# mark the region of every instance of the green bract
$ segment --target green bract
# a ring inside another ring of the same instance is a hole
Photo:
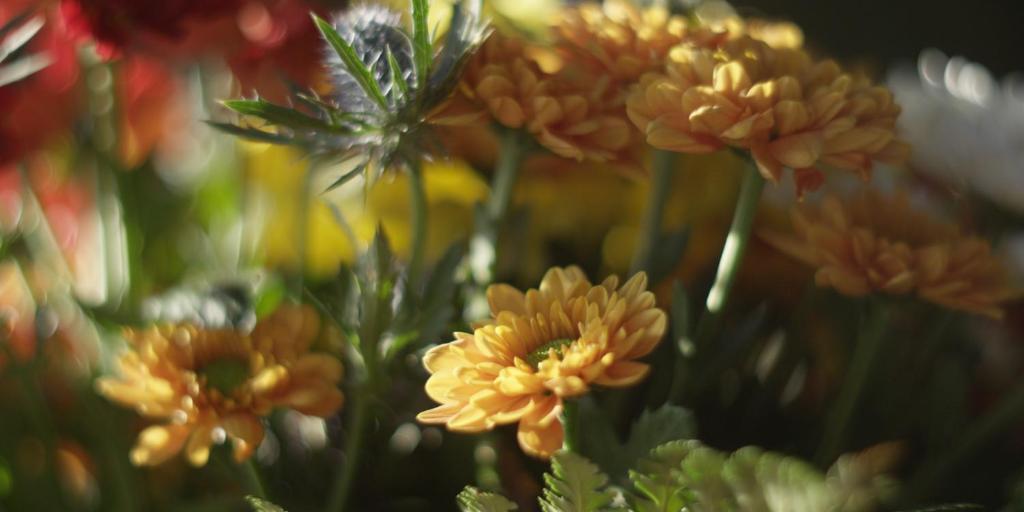
[[[416,0],[412,3],[412,29],[405,28],[400,13],[379,6],[360,5],[343,12],[330,22],[313,14],[313,19],[326,42],[327,50],[326,64],[332,79],[332,91],[325,97],[312,93],[295,92],[291,106],[277,105],[258,98],[226,101],[225,106],[245,117],[239,125],[211,123],[225,131],[257,141],[297,145],[315,158],[338,159],[358,158],[358,165],[335,181],[330,188],[336,187],[368,169],[371,181],[385,169],[417,162],[432,145],[427,117],[449,97],[458,81],[463,64],[481,43],[487,31],[486,24],[481,21],[479,0],[468,0],[454,5],[449,31],[441,45],[435,45],[427,27],[428,1]]]

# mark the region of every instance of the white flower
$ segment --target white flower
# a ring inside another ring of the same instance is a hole
[[[903,69],[889,74],[888,85],[904,109],[898,123],[901,134],[913,147],[911,162],[916,169],[950,184],[972,190],[1006,208],[1024,214],[1024,78],[1019,75],[1008,77],[1000,83],[982,66],[960,57],[949,58],[938,50],[925,50],[920,57],[917,70]]]

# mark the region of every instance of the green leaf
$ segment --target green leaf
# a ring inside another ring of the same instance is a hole
[[[827,477],[810,464],[800,459],[748,446],[730,454],[707,447],[695,440],[669,442],[654,449],[647,458],[641,459],[630,475],[634,490],[626,496],[630,504],[638,512],[664,512],[684,509],[691,512],[711,512],[723,510],[742,512],[807,512],[830,511],[856,512],[875,510],[881,496],[872,486],[852,486],[859,490],[857,496],[850,492],[850,477],[842,478],[832,473]],[[878,453],[855,456],[860,467],[851,469],[848,462],[842,471],[852,472],[858,477],[867,474],[876,476],[888,466],[879,462],[887,459]]]
[[[252,128],[243,127],[228,123],[224,123],[212,121],[206,121],[206,124],[219,131],[252,141],[275,144],[291,144],[295,141],[289,137],[283,135]]]
[[[409,96],[410,92],[408,83],[404,77],[399,65],[390,46],[386,46],[386,56],[390,71],[392,83],[397,87],[398,95],[397,101],[401,102]]]
[[[881,504],[896,496],[898,489],[898,482],[889,475],[903,456],[903,447],[898,443],[883,443],[866,449],[860,452],[842,455],[829,469],[826,476],[829,487],[840,496],[845,504],[844,510],[867,511],[876,509]]]
[[[546,486],[539,501],[543,512],[590,512],[608,510],[613,498],[612,493],[607,489],[608,477],[595,465],[580,455],[565,451],[554,454],[551,461],[551,472],[544,475]]]
[[[645,411],[633,424],[626,442],[621,442],[603,412],[590,400],[583,399],[580,404],[581,423],[588,426],[582,433],[582,452],[587,454],[607,472],[615,482],[625,482],[628,476],[628,471],[640,460],[650,454],[651,450],[667,442],[695,437],[696,431],[695,423],[691,413],[685,409],[674,405],[668,404],[654,411]]]
[[[254,100],[226,100],[222,102],[224,106],[241,115],[254,116],[274,124],[283,126],[293,129],[319,130],[326,131],[336,131],[337,127],[332,126],[324,121],[308,115],[294,109],[277,105],[262,99]]]
[[[36,36],[45,23],[42,16],[30,17],[27,12],[10,19],[0,30],[0,63],[4,63],[10,57],[23,48]],[[12,62],[0,66],[0,87],[19,81],[43,69],[52,63],[52,59],[43,52],[29,55],[23,55]]]
[[[645,411],[633,425],[631,429],[629,439],[623,449],[626,467],[630,467],[643,457],[647,455],[655,448],[671,441],[691,438],[696,435],[696,425],[692,414],[684,408],[670,404],[666,404],[655,411]]]
[[[0,35],[3,39],[0,42],[0,62],[4,61],[15,52],[27,45],[36,34],[41,30],[45,23],[43,16],[30,17],[25,13],[12,19],[0,29]]]
[[[651,451],[649,456],[637,462],[636,469],[629,472],[630,479],[641,498],[629,500],[634,509],[640,512],[675,512],[681,510],[688,501],[686,489],[680,484],[678,475],[682,462],[694,446],[698,446],[695,441],[675,441],[660,446]]]
[[[52,62],[50,58],[44,54],[33,54],[16,60],[11,64],[0,66],[0,87],[14,83],[26,78],[49,66]]]
[[[357,176],[364,172],[367,166],[367,162],[364,162],[357,165],[351,170],[344,173],[327,187],[322,193],[327,193],[341,186],[350,181]]]
[[[383,109],[387,110],[388,106],[387,102],[371,72],[362,61],[351,44],[344,40],[331,24],[315,14],[311,14],[314,22],[324,38],[334,50],[350,74],[356,81],[367,95]]]
[[[252,496],[247,496],[246,500],[255,512],[285,512],[284,509],[265,500]]]
[[[432,43],[427,24],[429,12],[429,0],[412,0],[413,35],[413,52],[414,64],[416,69],[417,89],[422,90],[430,73],[433,57]]]
[[[519,509],[514,503],[502,496],[497,494],[484,492],[472,486],[468,486],[456,496],[456,501],[461,512],[507,512]]]

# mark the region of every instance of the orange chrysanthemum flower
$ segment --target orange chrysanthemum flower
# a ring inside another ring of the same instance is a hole
[[[434,117],[443,120],[450,117],[466,118],[467,104],[483,110],[495,121],[506,127],[524,130],[533,135],[539,144],[559,156],[579,161],[608,162],[628,161],[630,157],[630,140],[633,130],[625,116],[621,96],[607,94],[610,86],[608,78],[591,75],[547,73],[530,55],[528,45],[520,40],[493,33],[467,66],[457,96]]]
[[[188,461],[195,466],[202,466],[207,462],[212,444],[228,439],[232,440],[234,457],[239,461],[247,459],[263,439],[264,431],[260,419],[276,407],[287,407],[306,414],[323,417],[333,414],[341,407],[343,396],[337,386],[344,370],[339,360],[326,354],[308,353],[319,328],[318,316],[308,307],[284,306],[258,323],[250,334],[227,329],[206,330],[190,325],[166,325],[139,331],[129,330],[127,336],[133,348],[119,359],[120,378],[100,378],[97,383],[98,391],[111,400],[136,409],[142,415],[166,422],[142,430],[130,456],[135,465],[157,465],[184,449]]]
[[[634,385],[647,375],[649,366],[636,360],[650,353],[662,338],[666,327],[666,314],[656,307],[654,295],[646,289],[646,275],[638,274],[621,286],[614,275],[595,287],[578,267],[550,269],[538,288],[523,293],[507,285],[493,285],[487,291],[493,316],[470,333],[455,333],[455,341],[435,347],[424,356],[424,363],[431,376],[425,385],[427,394],[442,405],[419,414],[418,419],[425,423],[444,424],[451,430],[461,432],[482,432],[500,425],[518,422],[518,440],[525,452],[544,459],[561,447],[563,438],[560,416],[565,399],[585,394],[592,385],[619,387]]]
[[[815,278],[819,286],[834,288],[842,294],[857,297],[875,293],[896,295],[915,294],[921,298],[948,308],[997,317],[1002,315],[1001,303],[1015,294],[1008,284],[1008,276],[1001,261],[992,254],[989,243],[979,237],[965,235],[954,225],[944,223],[911,208],[904,197],[867,194],[853,201],[843,202],[830,195],[818,205],[799,205],[792,214],[795,236],[768,232],[760,234],[767,242],[786,253],[817,268]]]
[[[685,153],[709,153],[727,146],[749,149],[762,175],[776,183],[786,167],[794,169],[799,193],[819,187],[823,179],[817,166],[823,162],[868,174],[874,159],[897,160],[904,152],[894,133],[894,123],[899,111],[886,90],[857,84],[832,61],[814,61],[802,50],[791,48],[773,48],[764,42],[743,35],[713,49],[691,44],[679,45],[671,51],[665,72],[646,74],[627,100],[628,117],[646,134],[648,143],[658,148]]]
[[[555,28],[556,46],[570,54],[569,59],[576,64],[604,70],[616,81],[625,84],[631,84],[640,78],[644,73],[661,69],[670,50],[683,42],[711,45],[724,40],[728,34],[698,25],[691,25],[684,17],[671,15],[665,7],[655,6],[641,10],[627,0],[610,0],[603,3],[584,3],[565,9]]]

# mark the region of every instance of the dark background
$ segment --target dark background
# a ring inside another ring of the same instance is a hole
[[[950,56],[961,55],[990,69],[998,80],[1012,71],[1024,71],[1024,14],[1019,1],[893,0],[736,0],[732,3],[741,14],[789,20],[799,25],[804,32],[807,44],[825,54],[847,62],[868,61],[882,65],[915,62],[921,50],[933,46]]]

